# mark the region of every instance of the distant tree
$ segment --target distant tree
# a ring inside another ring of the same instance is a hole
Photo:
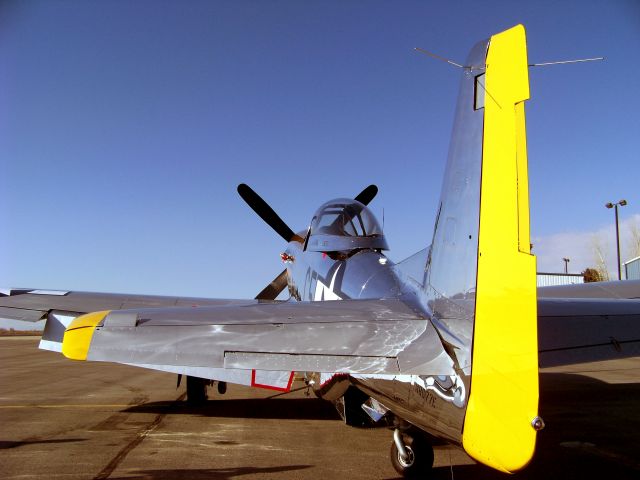
[[[628,255],[629,259],[635,258],[640,256],[640,228],[637,222],[634,222],[629,225],[630,237],[628,247]]]
[[[585,283],[596,282],[604,281],[600,273],[597,269],[593,268],[586,268],[582,273],[584,280]]]
[[[595,269],[598,272],[600,280],[596,281],[608,281],[610,280],[608,268],[607,269],[606,249],[604,240],[598,235],[594,235],[592,238],[592,247],[596,264]]]

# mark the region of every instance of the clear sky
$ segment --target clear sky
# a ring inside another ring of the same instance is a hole
[[[630,223],[640,224],[640,61],[640,1],[442,1],[361,2],[241,1],[27,1],[0,2],[0,286],[251,298],[283,268],[278,257],[284,242],[241,201],[234,188],[242,181],[254,187],[295,231],[306,227],[315,208],[332,197],[353,196],[371,182],[381,189],[371,208],[384,222],[392,259],[399,260],[429,244],[446,157],[460,70],[412,51],[417,46],[461,62],[474,42],[522,22],[527,29],[530,62],[605,56],[606,61],[530,69],[531,99],[527,106],[532,232],[540,270],[562,270],[562,257],[571,257],[570,270],[576,272],[594,263],[587,243],[599,232],[614,272],[613,215],[603,204],[625,198],[630,204],[620,210],[625,243]]]

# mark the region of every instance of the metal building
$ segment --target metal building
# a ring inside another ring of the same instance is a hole
[[[543,272],[537,272],[537,286],[540,287],[563,285],[581,284],[584,283],[584,276],[581,274],[550,273]]]
[[[640,256],[639,256],[624,263],[625,275],[626,280],[640,280]]]

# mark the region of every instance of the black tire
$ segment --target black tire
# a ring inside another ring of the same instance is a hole
[[[206,402],[207,398],[207,390],[208,380],[196,377],[187,376],[187,403],[191,405],[201,405]]]
[[[405,444],[405,448],[409,457],[407,460],[403,460],[396,446],[395,442],[391,442],[391,449],[390,454],[391,462],[395,470],[401,475],[406,478],[427,478],[433,466],[434,458],[433,448],[428,442],[421,438],[404,437]]]

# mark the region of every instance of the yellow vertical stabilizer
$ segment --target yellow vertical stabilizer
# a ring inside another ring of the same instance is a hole
[[[491,37],[486,62],[483,141],[478,260],[471,385],[462,438],[465,450],[477,460],[502,471],[513,472],[525,466],[532,459],[537,434],[531,423],[537,417],[538,391],[536,276],[535,258],[530,253],[528,184],[524,103],[529,97],[528,73],[525,30],[521,24]]]

